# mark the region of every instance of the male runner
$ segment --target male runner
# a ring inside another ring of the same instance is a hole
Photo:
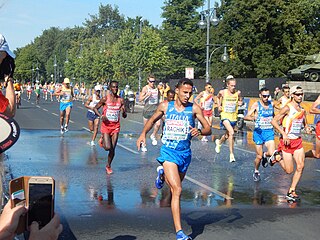
[[[165,115],[165,125],[162,139],[163,145],[160,151],[160,156],[157,160],[162,166],[157,168],[158,176],[156,182],[156,188],[162,188],[165,180],[170,188],[172,194],[171,205],[171,209],[176,232],[176,239],[183,240],[192,239],[182,231],[180,211],[180,199],[182,188],[181,183],[184,178],[189,165],[191,161],[191,151],[190,147],[191,143],[191,138],[200,135],[211,135],[211,128],[205,119],[199,106],[195,104],[190,103],[189,100],[192,94],[193,82],[186,78],[180,80],[175,91],[177,100],[168,102],[169,101],[162,102],[159,106],[156,111],[147,122],[143,129],[141,134],[137,141],[138,150],[140,150],[140,146],[146,142],[146,135],[152,128],[155,123]],[[203,129],[201,130],[195,128],[195,117],[202,123]]]
[[[93,133],[92,136],[90,144],[91,146],[95,146],[95,142],[94,142],[98,131],[99,121],[99,116],[94,112],[94,108],[100,101],[100,90],[96,85],[94,89],[95,90],[94,94],[88,98],[88,99],[85,104],[85,106],[88,110],[87,113],[88,125],[91,132]]]
[[[302,175],[304,167],[305,153],[302,144],[301,131],[302,125],[308,130],[308,126],[306,122],[306,112],[300,105],[302,101],[303,95],[303,89],[299,86],[292,86],[290,90],[291,101],[287,105],[283,107],[277,115],[276,114],[271,123],[277,131],[281,133],[281,136],[279,145],[278,150],[282,152],[282,160],[277,160],[283,169],[287,174],[291,174],[294,170],[294,160],[296,164],[296,169],[293,175],[292,181],[287,194],[285,198],[289,201],[296,201],[300,199],[296,192],[296,187]],[[283,128],[279,126],[280,119],[283,119],[282,124]]]
[[[127,115],[124,105],[124,101],[118,94],[118,81],[111,81],[110,86],[111,91],[107,93],[105,97],[101,99],[93,109],[96,115],[98,115],[102,121],[101,126],[101,133],[102,135],[99,141],[99,145],[109,152],[108,157],[108,161],[106,165],[106,170],[107,174],[112,174],[113,172],[111,165],[115,155],[115,150],[117,143],[120,130],[120,110],[122,113],[122,117],[126,119]],[[103,112],[102,114],[98,111],[101,106],[103,106]]]
[[[241,92],[238,90],[236,90],[236,79],[230,74],[226,79],[227,88],[219,91],[217,98],[217,104],[219,112],[221,112],[221,120],[220,127],[226,130],[225,134],[221,138],[216,140],[216,147],[215,149],[216,153],[220,153],[222,143],[227,139],[229,139],[229,143],[230,157],[229,162],[235,162],[234,152],[233,147],[234,149],[234,128],[236,124],[237,118],[238,106],[241,100],[242,102]]]
[[[255,127],[253,133],[253,141],[255,142],[256,150],[256,157],[254,161],[255,171],[254,169],[253,179],[255,182],[260,181],[260,177],[259,168],[261,161],[263,157],[263,145],[267,146],[268,152],[268,157],[272,156],[275,150],[274,133],[273,127],[271,123],[272,119],[273,119],[274,113],[273,103],[270,101],[268,99],[270,95],[269,89],[265,88],[261,88],[259,94],[260,100],[254,103],[253,104],[244,119],[251,121],[255,121]],[[267,166],[268,162],[263,162],[265,168]]]
[[[160,96],[158,88],[155,85],[155,78],[153,75],[149,75],[148,78],[148,84],[142,88],[142,90],[139,96],[139,100],[140,102],[144,102],[143,114],[143,118],[144,124],[144,126],[147,122],[155,112],[159,104],[159,100]],[[152,145],[157,145],[157,143],[156,136],[159,130],[160,126],[160,120],[161,122],[160,118],[155,124],[154,127],[153,132],[150,136],[151,142],[152,140]],[[143,146],[142,151],[147,151],[147,147]]]
[[[288,86],[283,86],[282,90],[283,92],[283,96],[280,97],[275,105],[275,108],[279,110],[285,106],[290,100],[290,87]]]
[[[56,96],[60,96],[60,130],[61,134],[63,134],[68,131],[68,126],[73,105],[72,98],[73,100],[73,91],[71,85],[70,87],[70,82],[69,78],[65,78],[61,89],[57,90],[53,95]],[[64,121],[65,118],[65,123]]]
[[[320,94],[317,99],[312,105],[310,111],[311,114],[315,114],[316,130],[316,146],[315,150],[311,150],[305,153],[305,157],[312,158],[320,158]]]
[[[22,86],[19,82],[19,81],[16,80],[14,84],[13,84],[15,92],[16,100],[16,104],[17,108],[19,108],[21,104],[21,98]]]

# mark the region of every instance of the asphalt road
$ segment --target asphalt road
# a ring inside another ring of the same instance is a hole
[[[121,132],[113,166],[114,174],[107,176],[104,170],[107,154],[102,148],[89,146],[90,134],[87,129],[86,110],[80,102],[75,102],[71,116],[70,131],[61,137],[59,130],[59,108],[57,102],[42,102],[38,105],[26,101],[23,96],[22,107],[17,110],[16,119],[22,129],[19,141],[6,153],[7,180],[23,175],[50,175],[56,179],[56,210],[60,215],[65,229],[59,239],[115,239],[120,240],[143,239],[175,239],[173,224],[170,208],[170,195],[167,186],[159,191],[154,187],[157,163],[155,158],[159,155],[160,143],[153,147],[148,139],[148,153],[137,152],[135,141],[142,128],[141,108],[137,106],[135,114],[129,114],[127,119],[122,119]],[[249,130],[237,134],[235,150],[236,163],[229,163],[228,147],[223,144],[221,154],[216,154],[214,150],[215,145],[211,138],[207,144],[196,139],[192,140],[193,159],[183,186],[181,201],[183,229],[195,239],[219,240],[242,239],[319,239],[320,195],[319,189],[320,164],[319,160],[311,159],[307,160],[305,170],[298,189],[302,199],[299,204],[288,204],[284,198],[292,176],[284,174],[278,166],[261,169],[261,182],[255,184],[252,179],[254,150],[251,139],[252,135]],[[313,147],[313,138],[303,144],[308,149]],[[215,128],[213,132],[215,138],[222,132]]]

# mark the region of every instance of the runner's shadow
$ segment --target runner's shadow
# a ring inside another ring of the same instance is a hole
[[[138,239],[134,236],[128,235],[120,235],[122,236],[118,236],[114,238],[108,240],[133,240]]]
[[[182,215],[183,219],[191,226],[192,232],[190,236],[194,239],[199,235],[203,233],[205,226],[225,220],[228,223],[232,223],[237,220],[238,220],[244,217],[240,214],[238,209],[230,209],[230,210],[219,212],[205,213],[207,212],[198,211],[192,212],[185,214]]]

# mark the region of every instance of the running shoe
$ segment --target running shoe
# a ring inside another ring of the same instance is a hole
[[[155,181],[155,186],[159,189],[161,189],[164,185],[164,171],[163,166],[158,166],[157,169],[157,177]]]
[[[295,202],[300,200],[299,194],[298,196],[295,191],[296,190],[291,190],[291,192],[288,192],[286,196],[287,201],[290,202]]]
[[[271,166],[272,166],[277,162],[276,157],[278,154],[279,156],[279,152],[276,150],[275,150],[268,160],[268,162],[270,165]]]
[[[112,174],[113,172],[112,168],[107,166],[106,167],[106,173],[108,174]]]
[[[64,129],[65,128],[61,127],[60,132],[62,134],[64,134]]]
[[[232,162],[236,162],[234,155],[235,154],[230,154],[230,158],[229,162],[232,163]]]
[[[149,136],[151,137],[150,138],[152,142],[152,145],[156,146],[157,145],[157,141],[155,136],[153,134]]]
[[[192,238],[184,233],[181,229],[180,232],[179,230],[176,234],[176,239],[179,240],[192,240]]]
[[[64,130],[64,132],[68,132],[69,130],[68,131],[68,127],[69,126],[65,125]]]
[[[141,143],[141,148],[140,148],[142,152],[147,152],[147,150],[146,145]]]
[[[216,142],[216,146],[215,149],[216,153],[220,153],[221,148],[221,144],[219,139],[216,139],[215,144]]]
[[[204,135],[201,139],[202,142],[208,142],[208,140]]]
[[[94,141],[91,141],[90,144],[91,146],[95,146],[96,145]]]
[[[261,163],[264,168],[266,168],[268,165],[269,164],[268,159],[266,155],[268,153],[264,152],[262,156],[262,162]]]
[[[260,173],[255,171],[253,175],[253,178],[254,182],[259,182],[261,180],[260,175]]]

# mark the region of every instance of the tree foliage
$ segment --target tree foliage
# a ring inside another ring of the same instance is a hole
[[[63,77],[68,77],[77,82],[82,81],[89,83],[108,81],[114,79],[119,80],[122,86],[129,83],[137,90],[138,82],[138,72],[140,68],[143,79],[150,73],[154,73],[158,79],[179,78],[184,77],[185,67],[191,67],[195,68],[195,78],[204,77],[206,56],[206,31],[199,28],[200,12],[206,10],[206,0],[165,0],[162,15],[164,20],[161,27],[155,27],[140,16],[133,18],[126,18],[119,11],[118,6],[104,5],[100,4],[98,14],[89,16],[82,25],[64,29],[53,27],[43,31],[42,35],[35,38],[33,42],[16,51],[16,78],[27,81],[39,76],[41,81],[62,81]],[[210,69],[212,78],[220,78],[232,74],[238,77],[280,77],[285,75],[288,70],[301,64],[302,58],[292,56],[313,54],[319,52],[320,36],[320,0],[272,0],[268,1],[258,0],[223,0],[214,6],[220,19],[218,26],[210,26],[210,54],[212,53]],[[223,48],[215,49],[214,44],[228,44],[228,50],[232,49],[232,58],[226,63],[220,62],[220,57],[223,52]]]

